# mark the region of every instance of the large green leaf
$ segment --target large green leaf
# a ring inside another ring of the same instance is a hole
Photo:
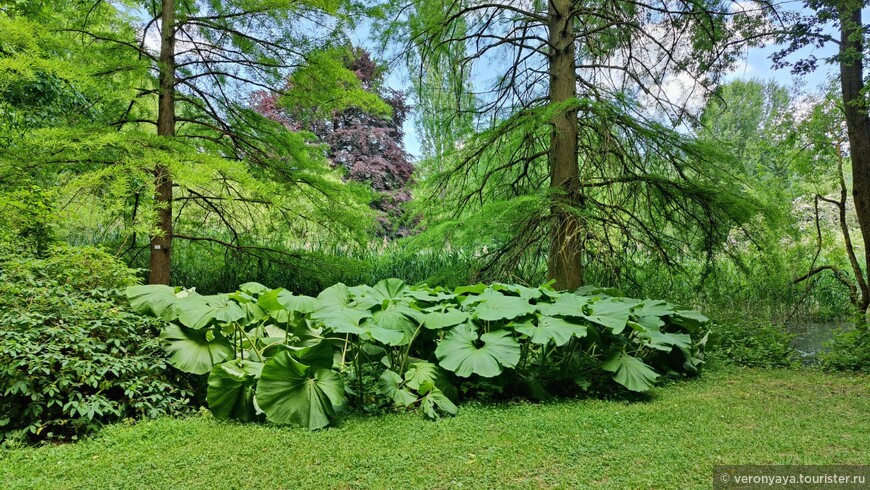
[[[307,296],[301,296],[293,295],[291,292],[281,288],[277,288],[259,296],[258,301],[262,308],[271,313],[278,312],[284,310],[290,312],[296,312],[300,314],[312,313],[316,309],[317,299]]]
[[[576,324],[562,318],[554,317],[542,316],[537,319],[537,324],[531,321],[522,323],[515,326],[515,330],[529,337],[531,342],[537,344],[545,345],[552,341],[558,346],[564,346],[572,337],[583,338],[587,333],[587,326]]]
[[[419,387],[419,393],[423,396],[420,400],[420,406],[426,416],[432,419],[437,419],[438,415],[435,409],[436,407],[441,410],[451,415],[456,415],[458,409],[448,397],[431,381],[426,381]]]
[[[698,312],[693,310],[679,310],[674,313],[673,322],[687,329],[691,333],[699,333],[702,326],[709,322],[709,319],[705,316]]]
[[[400,375],[389,369],[380,376],[378,386],[381,393],[393,400],[394,404],[398,406],[405,407],[412,405],[417,401],[417,396],[402,387],[402,379]]]
[[[590,321],[611,329],[614,334],[620,334],[624,329],[629,319],[631,309],[634,303],[628,303],[609,298],[604,298],[590,305],[591,314],[582,316]]]
[[[236,302],[229,299],[227,295],[202,296],[197,294],[191,294],[186,297],[177,299],[176,306],[178,313],[178,321],[188,328],[200,329],[214,322],[223,323],[238,322],[246,317],[246,313]]]
[[[399,300],[406,296],[410,290],[403,280],[393,278],[385,279],[379,282],[372,287],[368,294],[378,303],[382,303],[385,301],[394,301]]]
[[[509,320],[535,312],[536,307],[532,305],[525,299],[511,296],[507,296],[494,290],[488,289],[477,298],[480,302],[472,309],[479,320],[490,321]]]
[[[408,387],[414,390],[419,390],[422,384],[423,383],[428,381],[435,383],[439,376],[439,369],[436,364],[428,362],[418,362],[409,364],[404,377],[405,383]]]
[[[437,311],[426,313],[422,324],[425,328],[432,329],[441,329],[460,324],[468,320],[468,314],[460,310],[453,308],[448,308],[442,312],[443,311]]]
[[[256,402],[270,421],[280,424],[296,423],[312,430],[328,426],[335,414],[335,410],[345,402],[344,385],[339,375],[331,370],[306,366],[294,360],[288,351],[282,351],[267,361],[263,369],[256,391]]]
[[[406,294],[420,302],[429,303],[441,303],[453,300],[456,296],[456,294],[446,292],[438,290],[429,291],[424,289],[411,289]]]
[[[550,316],[568,316],[580,318],[584,316],[584,307],[589,304],[588,298],[583,297],[567,293],[560,293],[553,303],[538,303],[537,308],[543,315]]]
[[[304,347],[288,346],[287,349],[296,360],[304,365],[322,368],[331,369],[334,362],[334,354],[332,345],[328,342],[322,340],[318,343]]]
[[[405,345],[409,342],[404,331],[379,327],[371,320],[367,320],[362,326],[360,330],[360,335],[366,340],[374,340],[383,344],[394,346]]]
[[[674,312],[674,305],[664,301],[647,299],[643,303],[632,310],[632,314],[639,318],[652,316],[659,317],[670,315]]]
[[[254,400],[256,381],[260,374],[263,364],[245,360],[233,360],[215,365],[208,379],[207,401],[209,408],[216,419],[231,419],[243,421],[250,421],[255,419],[256,415]]]
[[[172,287],[164,285],[142,285],[138,286],[131,286],[126,289],[126,295],[130,302],[131,307],[138,313],[149,315],[159,318],[166,321],[172,321],[176,319],[178,315],[175,306],[177,300],[176,289]]]
[[[375,311],[372,315],[371,328],[401,332],[402,338],[399,344],[391,344],[394,345],[405,345],[411,342],[413,336],[418,326],[414,322],[402,309],[395,307],[386,308],[388,309]]]
[[[541,297],[543,293],[540,288],[531,288],[516,284],[494,283],[491,287],[497,291],[509,291],[517,294],[522,298],[528,300],[535,300]]]
[[[214,333],[213,340],[208,340],[208,329],[197,330],[184,327],[174,324],[170,324],[162,330],[160,336],[165,341],[165,349],[169,356],[170,363],[179,370],[194,374],[204,374],[210,372],[214,366],[234,356],[233,347],[229,340],[224,337],[219,333]]]
[[[659,375],[652,370],[652,368],[639,359],[628,355],[624,353],[617,353],[612,356],[601,366],[606,371],[614,373],[613,379],[627,388],[632,391],[641,392],[646,391],[652,387]]]
[[[649,330],[640,334],[640,337],[647,339],[646,344],[650,347],[663,351],[669,352],[674,346],[681,350],[690,348],[692,341],[690,335],[685,334],[662,332],[655,330]]]
[[[477,374],[483,377],[495,377],[501,373],[503,367],[512,368],[519,362],[520,354],[520,345],[513,337],[511,332],[506,330],[499,330],[484,334],[479,338],[473,325],[466,323],[457,326],[450,330],[444,339],[437,346],[435,353],[441,367],[462,377],[468,377],[472,374]],[[480,341],[484,345],[480,347],[476,346]]]
[[[462,295],[470,293],[474,295],[478,295],[482,293],[489,288],[488,286],[482,283],[479,283],[474,285],[457,287],[454,291],[454,295]]]
[[[362,332],[359,327],[362,320],[372,316],[370,312],[366,310],[359,310],[354,308],[342,307],[337,306],[328,308],[320,309],[312,314],[311,318],[323,324],[324,326],[337,333],[347,333],[358,334]]]
[[[269,288],[257,282],[247,282],[239,286],[239,290],[250,295],[259,295],[270,291]]]
[[[351,294],[348,287],[342,283],[338,283],[324,290],[317,296],[316,301],[315,311],[326,309],[345,307],[351,302]]]

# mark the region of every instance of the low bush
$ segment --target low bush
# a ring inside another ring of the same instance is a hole
[[[870,374],[870,329],[864,324],[852,330],[837,333],[831,341],[827,344],[828,350],[819,355],[823,367],[830,370],[849,371]]]
[[[133,286],[126,291],[134,310],[171,322],[161,333],[173,365],[184,372],[209,375],[207,400],[215,417],[249,421],[264,418],[277,423],[296,423],[313,429],[328,425],[339,408],[351,401],[362,407],[379,404],[420,410],[430,418],[456,413],[455,403],[464,395],[524,396],[535,399],[582,393],[589,389],[601,394],[619,389],[640,392],[650,389],[662,374],[692,375],[703,365],[707,318],[663,301],[622,298],[596,288],[583,288],[573,293],[560,293],[548,287],[535,288],[506,284],[479,285],[450,289],[409,286],[399,279],[386,279],[373,286],[332,285],[314,298],[246,282],[235,293],[204,296],[190,290],[165,286]]]
[[[787,331],[784,326],[774,324],[767,322],[754,322],[742,320],[717,323],[712,327],[713,331],[710,352],[711,357],[726,363],[738,366],[768,368],[792,366],[796,362],[797,354],[793,346],[795,336]]]
[[[0,255],[0,415],[0,442],[76,439],[105,424],[133,417],[154,417],[183,410],[189,403],[189,392],[176,386],[167,369],[165,358],[156,335],[162,324],[154,319],[140,316],[130,311],[119,289],[135,283],[135,274],[110,255],[90,247],[73,247],[56,245],[49,248],[45,258],[20,257],[6,249]]]

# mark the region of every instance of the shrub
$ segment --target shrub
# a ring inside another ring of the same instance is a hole
[[[865,324],[852,330],[837,333],[827,345],[829,350],[819,355],[823,367],[830,370],[850,371],[870,374],[870,330]]]
[[[275,423],[297,423],[310,428],[325,427],[347,400],[345,393],[351,393],[359,407],[379,400],[403,409],[419,409],[430,418],[455,413],[459,393],[525,396],[536,399],[573,394],[593,387],[596,393],[612,392],[616,388],[641,393],[651,388],[662,374],[695,375],[703,363],[707,318],[663,301],[611,297],[604,289],[584,288],[572,293],[500,283],[462,287],[452,290],[407,285],[399,279],[386,279],[372,286],[348,287],[339,283],[321,292],[317,298],[295,295],[283,289],[270,289],[258,283],[245,283],[235,293],[203,296],[189,290],[164,286],[133,286],[126,291],[134,309],[171,322],[162,332],[173,366],[194,374],[209,374],[207,400],[215,417],[250,421],[264,417]]]
[[[156,334],[162,324],[153,319],[139,316],[127,308],[118,289],[134,283],[134,274],[108,254],[90,247],[77,248],[55,245],[44,259],[15,257],[7,248],[0,256],[0,420],[0,440],[38,441],[77,438],[93,431],[103,424],[133,417],[153,417],[182,410],[188,405],[189,392],[175,386],[167,373],[167,367]]]
[[[793,365],[796,360],[796,350],[792,347],[795,336],[787,331],[784,326],[763,322],[737,321],[730,321],[716,324],[713,328],[713,342],[710,350],[712,356],[727,363],[747,367],[760,367],[764,368],[785,367]]]

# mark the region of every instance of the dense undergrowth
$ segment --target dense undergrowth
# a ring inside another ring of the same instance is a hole
[[[7,442],[69,439],[88,434],[107,423],[128,419],[186,412],[191,406],[209,403],[204,376],[184,375],[168,365],[158,334],[166,324],[134,314],[117,290],[137,282],[137,274],[108,253],[93,248],[65,245],[52,239],[51,229],[23,211],[17,215],[25,234],[5,239],[0,270],[0,319],[2,323],[0,390],[3,395],[2,433]],[[554,396],[624,397],[627,390],[602,368],[614,351],[597,351],[590,364],[575,363],[573,374],[566,377],[557,358],[584,341],[587,349],[595,342],[592,331],[614,333],[606,324],[587,329],[592,322],[579,316],[562,326],[571,330],[586,322],[587,337],[575,336],[561,346],[551,337],[548,349],[531,340],[542,325],[505,319],[493,327],[475,328],[476,339],[468,344],[479,351],[485,335],[507,326],[527,357],[519,370],[499,365],[504,372],[490,379],[474,373],[466,379],[444,369],[435,351],[448,330],[422,328],[415,340],[406,346],[359,342],[345,351],[344,371],[338,368],[344,387],[336,399],[349,408],[367,413],[418,408],[432,416],[451,412],[454,401],[524,398],[545,399]],[[297,294],[321,294],[326,281],[376,282],[386,276],[398,276],[410,282],[440,285],[442,289],[408,288],[442,296],[450,305],[422,301],[423,308],[450,309],[473,315],[476,306],[463,302],[480,291],[455,295],[454,289],[479,277],[480,254],[453,251],[437,254],[412,254],[391,245],[360,252],[337,249],[311,252],[307,257],[319,257],[310,266],[326,271],[318,281],[312,280],[306,268],[287,269],[281,265],[215,249],[212,256],[183,246],[176,273],[193,279],[198,291],[209,292],[244,279],[267,277]],[[745,300],[732,299],[729,308],[744,306],[740,317],[711,307],[716,320],[707,351],[713,361],[742,366],[776,367],[796,365],[790,336],[781,326],[745,317],[764,318],[748,301],[765,287],[740,289]],[[819,362],[824,369],[868,372],[867,329],[861,327],[837,336]],[[692,298],[690,283],[660,279],[652,271],[643,286],[622,283],[623,291],[586,289],[591,296],[579,311],[590,317],[597,301],[632,291],[645,298],[644,291],[670,291],[669,298]],[[638,356],[657,375],[671,372],[654,358],[662,352],[647,345]],[[803,304],[823,303],[825,295],[838,295],[836,287],[817,282]],[[723,304],[726,287],[719,285],[719,293],[698,293],[690,304]],[[379,306],[363,301],[358,328],[378,314]],[[488,292],[521,299],[523,287],[499,285]],[[243,370],[240,393],[249,398],[257,389]],[[237,389],[239,371],[228,370],[222,381]],[[626,328],[636,338],[610,345],[632,345],[645,338],[638,329]],[[414,376],[437,367],[431,387]],[[342,341],[330,340],[333,362]],[[246,417],[263,418],[259,413],[249,405]],[[259,303],[262,291],[248,295]],[[356,289],[347,307],[363,289]],[[314,310],[301,316],[312,320]],[[678,334],[666,327],[660,333]],[[235,408],[237,400],[225,403]]]
[[[153,417],[184,412],[192,400],[185,382],[168,367],[157,336],[161,323],[131,311],[120,290],[136,281],[134,273],[110,255],[93,248],[56,245],[45,250],[44,258],[26,257],[4,248],[0,257],[0,413],[0,442],[74,439],[91,433],[105,424],[131,418]]]
[[[209,374],[208,405],[217,417],[248,421],[264,418],[277,423],[296,423],[313,429],[328,425],[338,409],[351,401],[357,407],[392,405],[401,409],[418,408],[430,418],[456,413],[455,401],[473,395],[523,397],[540,400],[586,392],[601,395],[625,389],[639,393],[650,389],[661,375],[697,374],[703,362],[708,320],[703,315],[663,301],[626,299],[599,288],[583,288],[571,293],[499,283],[460,287],[453,290],[408,285],[398,279],[388,279],[371,286],[348,287],[340,283],[324,290],[316,298],[252,283],[243,284],[237,292],[208,296],[169,286],[134,286],[126,291],[135,310],[172,322],[161,332],[173,366],[193,374]]]

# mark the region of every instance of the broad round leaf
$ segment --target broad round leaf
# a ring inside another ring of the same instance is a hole
[[[437,365],[429,362],[410,363],[404,377],[405,383],[408,387],[414,390],[420,390],[421,385],[426,382],[435,383],[439,375],[439,370]]]
[[[609,358],[601,367],[606,371],[614,373],[613,379],[620,384],[632,391],[641,392],[646,391],[652,387],[659,375],[652,370],[652,368],[639,359],[628,355],[624,353],[617,353]]]
[[[531,288],[516,284],[494,283],[491,287],[497,291],[508,291],[517,294],[522,298],[528,300],[534,300],[540,298],[543,294],[540,288]]]
[[[417,397],[412,393],[401,387],[402,381],[401,377],[393,371],[388,369],[381,376],[378,383],[380,393],[392,399],[395,405],[405,407],[412,405],[417,401]]]
[[[632,314],[639,318],[644,317],[651,317],[649,316],[660,317],[670,315],[674,313],[674,305],[660,300],[656,300],[646,299],[642,304],[632,310]]]
[[[589,299],[578,295],[567,293],[560,293],[553,303],[539,303],[537,306],[538,311],[544,315],[549,316],[568,316],[580,318],[584,316],[584,307],[589,304]]]
[[[216,419],[231,419],[243,421],[255,420],[256,414],[254,403],[254,396],[256,381],[262,368],[262,364],[244,360],[233,360],[216,365],[211,372],[208,379],[207,400],[209,408]]]
[[[573,337],[581,338],[587,335],[587,326],[576,324],[562,318],[554,317],[542,316],[537,319],[537,325],[530,321],[515,326],[515,330],[529,337],[531,342],[536,344],[545,345],[552,341],[558,346],[563,346]]]
[[[441,329],[460,324],[468,320],[468,314],[460,310],[453,308],[448,308],[443,312],[436,311],[425,314],[422,325],[428,329]]]
[[[239,290],[250,295],[258,295],[267,292],[271,289],[257,282],[247,282],[239,286]]]
[[[131,307],[138,313],[150,315],[166,321],[174,321],[177,317],[177,312],[175,308],[175,304],[178,299],[175,288],[164,285],[141,285],[139,286],[131,286],[126,289],[126,295],[130,302]]]
[[[376,328],[385,330],[396,331],[402,334],[401,342],[395,345],[405,345],[410,342],[416,330],[417,326],[412,319],[407,316],[404,311],[396,307],[391,307],[384,310],[375,311],[372,315],[373,318],[370,323]]]
[[[477,298],[482,301],[476,305],[473,310],[477,318],[481,320],[488,321],[510,320],[525,315],[532,313],[536,310],[535,306],[530,304],[527,299],[505,295],[496,291],[489,289]]]
[[[188,328],[200,329],[214,322],[223,323],[238,322],[246,317],[245,311],[234,301],[228,299],[227,295],[202,296],[197,294],[191,294],[184,298],[179,298],[175,305],[178,311],[178,321]]]
[[[455,295],[471,294],[478,295],[482,293],[487,290],[488,286],[482,283],[477,283],[479,284],[468,286],[463,286],[457,287],[454,291]]]
[[[313,430],[327,426],[335,413],[335,409],[344,403],[344,385],[339,375],[331,370],[306,366],[293,359],[289,352],[283,350],[267,361],[263,369],[256,391],[256,402],[271,422],[282,424],[296,423]]]
[[[692,340],[689,334],[685,334],[662,332],[655,330],[650,330],[639,335],[647,340],[645,345],[662,351],[669,352],[674,346],[682,350],[690,347]]]
[[[582,316],[590,321],[611,329],[614,334],[620,334],[624,329],[628,321],[630,312],[633,304],[619,301],[609,298],[605,298],[591,304],[591,314]]]
[[[322,340],[318,343],[310,346],[302,347],[287,347],[288,352],[299,362],[305,365],[321,368],[331,369],[334,361],[333,349],[331,344]]]
[[[342,283],[338,283],[324,290],[317,296],[315,308],[316,311],[327,309],[345,307],[351,302],[351,294],[348,287]]]
[[[321,323],[327,328],[337,333],[346,333],[357,334],[361,333],[359,326],[361,321],[372,316],[369,311],[345,307],[331,307],[318,310],[311,315],[311,318]]]
[[[295,312],[302,314],[310,313],[314,311],[317,304],[315,298],[302,295],[297,296],[282,288],[278,288],[267,292],[259,296],[258,301],[259,305],[268,312],[273,313],[282,311]]]
[[[385,301],[395,301],[403,298],[410,290],[403,280],[393,278],[389,278],[381,281],[374,285],[369,292],[367,292],[366,296],[370,296],[378,303],[382,303]]]
[[[175,324],[171,324],[162,330],[160,336],[165,341],[165,349],[169,357],[169,361],[173,366],[182,371],[194,374],[204,374],[210,372],[216,364],[222,363],[234,355],[233,347],[228,340],[217,332],[213,340],[207,340],[208,329],[197,330],[186,328]]]
[[[462,377],[469,377],[472,373],[485,377],[495,377],[501,373],[503,367],[512,368],[519,362],[520,354],[520,346],[508,330],[499,330],[483,334],[479,340],[483,343],[482,347],[477,348],[478,338],[476,330],[472,325],[466,323],[454,327],[438,345],[435,352],[441,367]]]
[[[673,322],[683,327],[691,333],[699,333],[702,326],[710,321],[710,320],[705,316],[698,312],[693,310],[679,310],[674,313]]]

